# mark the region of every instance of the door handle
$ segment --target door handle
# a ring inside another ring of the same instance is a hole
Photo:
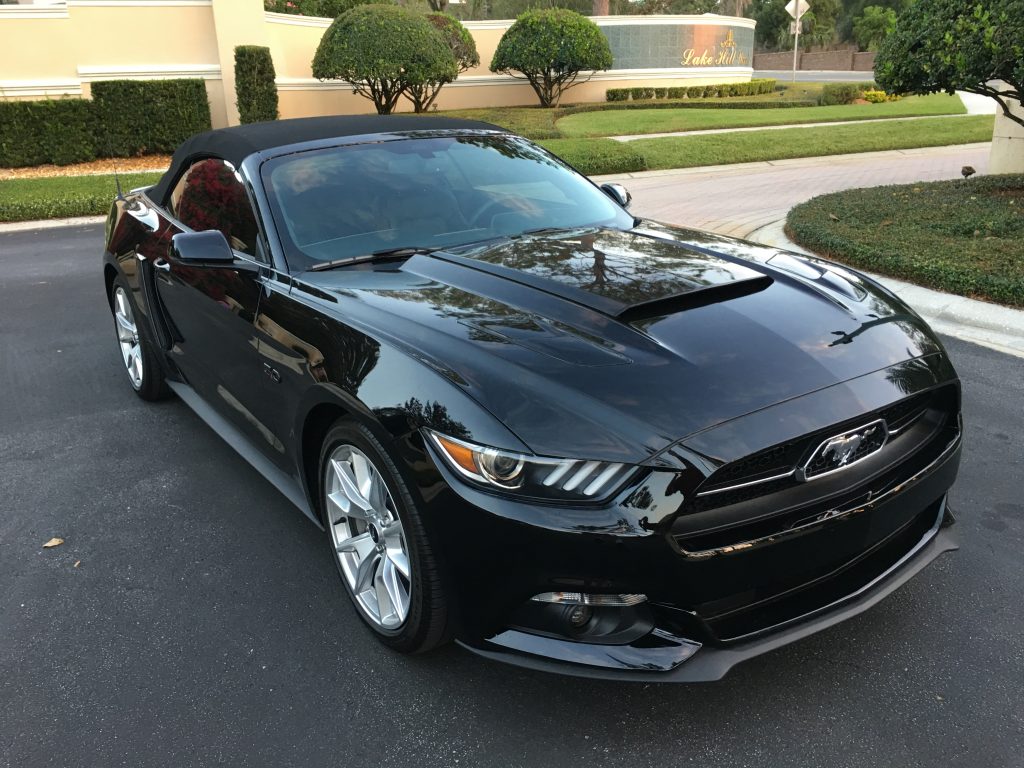
[[[153,265],[155,269],[165,272],[171,272],[171,264],[162,258],[158,258],[153,261]]]

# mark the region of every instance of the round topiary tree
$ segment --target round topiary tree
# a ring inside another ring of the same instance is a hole
[[[480,60],[474,39],[467,29],[456,18],[444,13],[428,13],[426,18],[437,29],[454,56],[459,74],[480,64]],[[417,113],[428,111],[436,99],[441,89],[449,80],[428,80],[418,84],[410,84],[405,93],[406,97],[413,103],[414,109]]]
[[[320,42],[312,62],[312,74],[320,80],[337,79],[350,83],[357,94],[372,100],[379,114],[391,114],[400,96],[410,87],[429,82],[450,82],[458,75],[455,58],[439,32],[423,15],[398,6],[373,4],[358,6],[338,17],[327,30]]]
[[[595,71],[609,69],[612,65],[612,54],[606,37],[592,21],[575,12],[564,9],[529,10],[521,14],[500,40],[490,66],[491,71],[525,78],[530,84],[544,107],[556,106],[565,90],[590,79]]]
[[[998,102],[1007,118],[1024,126],[1024,120],[1011,111],[1012,101],[1020,102],[1024,93],[1024,0],[918,0],[899,15],[895,29],[880,46],[875,65],[875,81],[888,92],[924,94],[945,91],[951,94],[959,90],[990,96]]]

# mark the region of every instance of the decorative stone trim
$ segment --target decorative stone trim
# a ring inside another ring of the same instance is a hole
[[[82,96],[81,82],[76,79],[30,79],[28,80],[0,80],[0,98],[9,97],[47,97]]]
[[[0,21],[7,19],[60,19],[69,18],[68,7],[64,2],[56,4],[34,4],[0,5]]]
[[[205,80],[222,80],[221,66],[214,64],[170,64],[168,65],[132,65],[128,66],[100,65],[79,65],[77,69],[82,82],[89,82],[116,79],[145,80],[159,80],[181,78],[201,78]]]

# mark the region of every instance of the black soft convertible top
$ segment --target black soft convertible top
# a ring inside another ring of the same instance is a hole
[[[202,158],[213,157],[224,159],[237,168],[251,154],[258,151],[309,141],[372,134],[426,130],[505,130],[488,123],[451,118],[409,115],[357,115],[290,119],[243,125],[214,130],[195,135],[181,144],[175,152],[168,170],[150,192],[151,199],[162,204],[172,185],[189,165]]]

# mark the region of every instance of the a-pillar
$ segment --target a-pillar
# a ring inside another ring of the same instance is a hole
[[[212,7],[224,93],[224,106],[228,125],[239,125],[239,115],[236,102],[234,64],[234,50],[236,46],[243,45],[268,46],[268,35],[263,0],[212,0]]]

